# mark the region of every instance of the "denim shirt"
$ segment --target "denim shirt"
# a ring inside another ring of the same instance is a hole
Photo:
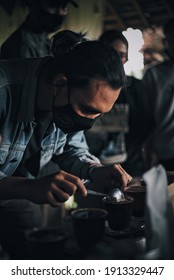
[[[34,132],[34,129],[36,125],[34,113],[36,96],[37,82],[40,68],[48,57],[44,58],[30,58],[26,59],[2,60],[0,62],[0,132],[1,136],[0,151],[0,179],[12,175],[19,165],[22,159],[25,150]],[[40,171],[38,177],[40,177],[46,174],[44,170],[50,161],[59,169],[69,172],[81,178],[81,172],[84,165],[94,162],[99,163],[98,159],[91,155],[88,148],[83,131],[80,131],[76,133],[64,134],[53,122],[41,144]],[[25,177],[31,178],[31,175],[26,170],[22,170]]]

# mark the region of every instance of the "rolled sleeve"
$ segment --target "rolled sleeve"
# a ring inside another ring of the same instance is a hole
[[[89,166],[93,163],[99,164],[100,163],[99,159],[94,156],[90,154],[89,150],[83,131],[80,131],[80,132],[68,134],[67,136],[67,140],[66,144],[64,148],[64,152],[60,155],[57,155],[53,157],[53,161],[59,164],[59,165],[61,169],[71,173],[82,178],[83,178],[83,172],[82,172],[85,166]]]
[[[0,172],[0,180],[1,180],[6,177],[8,177],[2,172]]]

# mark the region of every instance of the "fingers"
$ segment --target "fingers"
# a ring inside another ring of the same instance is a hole
[[[56,207],[58,206],[60,201],[58,202],[57,200],[52,193],[53,192],[48,192],[47,199],[48,197],[48,201],[51,206]]]
[[[81,193],[81,195],[85,197],[87,195],[87,191],[85,186],[80,178],[68,173],[66,173],[64,179],[65,179],[65,183],[66,181],[70,187],[71,186],[72,189],[74,189],[73,195],[77,190]]]
[[[127,185],[132,179],[132,177],[122,168],[120,164],[115,164],[114,167],[118,172],[120,175],[122,183],[123,189],[125,189]]]
[[[68,173],[64,172],[65,171],[61,171],[57,173],[56,173],[52,179],[51,182],[49,190],[47,196],[48,199],[50,204],[55,207],[56,206],[58,205],[58,202],[64,202],[68,200],[70,196],[74,195],[78,189],[82,196],[86,196],[87,195],[87,191],[81,180],[77,177]]]
[[[93,173],[93,179],[94,183],[97,187],[99,186],[102,188],[109,188],[107,187],[111,185],[117,187],[119,182],[122,186],[124,190],[128,183],[129,182],[132,180],[132,177],[124,170],[120,164],[114,164],[112,165],[104,165],[95,169]],[[103,192],[103,190],[99,190],[102,192]]]
[[[62,190],[66,191],[69,195],[73,195],[77,190],[82,194],[80,195],[85,196],[87,195],[87,191],[85,186],[80,178],[71,174],[67,173],[63,171],[61,171],[61,174],[56,175],[55,179],[55,184],[59,184],[59,186]]]
[[[132,176],[125,171],[119,163],[118,166],[120,169],[121,171],[122,169],[122,171],[125,175],[127,179],[128,183],[132,180]]]
[[[47,190],[47,197],[48,201],[51,205],[55,207],[57,206],[59,202],[64,202],[68,200],[70,196],[74,195],[76,191],[80,192],[82,196],[86,196],[87,192],[86,188],[83,183],[78,177],[63,171],[60,171],[55,174],[51,175],[50,176],[50,182],[49,187]],[[115,164],[111,166],[103,166],[100,168],[98,168],[98,173],[96,172],[97,176],[96,177],[96,182],[102,181],[100,183],[100,184],[104,183],[104,185],[108,184],[108,182],[113,180],[114,177],[118,183],[118,181],[121,181],[122,186],[124,190],[128,184],[132,179],[132,177],[124,170],[120,164]]]

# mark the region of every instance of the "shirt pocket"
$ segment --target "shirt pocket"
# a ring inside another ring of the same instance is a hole
[[[2,145],[0,145],[0,164],[4,164],[7,158],[9,153],[9,149],[10,145],[6,144]]]
[[[0,145],[0,164],[11,163],[15,162],[20,161],[23,155],[24,151],[26,147],[26,146],[21,144],[17,144],[12,146],[8,144],[4,144]]]
[[[41,154],[44,159],[48,161],[49,160],[56,154],[57,155],[63,153],[64,148],[66,141],[66,135],[62,132],[61,131],[54,128],[54,130],[46,137],[42,140],[41,149]]]

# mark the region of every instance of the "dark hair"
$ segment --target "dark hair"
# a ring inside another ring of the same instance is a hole
[[[25,2],[24,2],[28,7],[29,9],[33,9],[37,8],[42,7],[42,4],[46,5],[50,7],[61,7],[65,8],[68,4],[70,2],[73,6],[77,8],[78,6],[78,5],[75,1],[67,0],[25,0]]]
[[[81,43],[87,41],[87,38],[83,37],[87,34],[86,33],[82,34],[83,33],[77,33],[69,30],[59,31],[56,35],[55,34],[52,38],[52,51],[53,55],[57,57],[63,55],[68,52],[76,46],[76,45]]]
[[[174,18],[171,19],[165,24],[163,29],[165,37],[164,38],[165,51],[169,58],[173,61],[174,61]]]
[[[164,26],[163,31],[164,29],[164,34],[166,37],[170,36],[168,37],[174,36],[174,18],[173,18],[168,21],[167,22]]]
[[[69,51],[65,51],[64,54],[56,56],[55,63],[55,67],[53,70],[55,76],[57,72],[62,73],[67,77],[70,86],[84,87],[88,86],[89,82],[94,79],[102,80],[106,82],[111,88],[117,89],[125,85],[126,79],[122,63],[121,62],[120,57],[116,50],[108,44],[103,42],[95,41],[85,41],[74,44],[73,43],[71,48],[69,44]],[[64,42],[69,42],[69,38],[70,32],[66,30],[67,38]]]
[[[113,29],[114,30],[108,30],[103,33],[99,38],[99,41],[105,42],[109,44],[111,44],[116,40],[121,40],[126,46],[128,50],[128,42],[126,38],[122,33],[121,31]]]

